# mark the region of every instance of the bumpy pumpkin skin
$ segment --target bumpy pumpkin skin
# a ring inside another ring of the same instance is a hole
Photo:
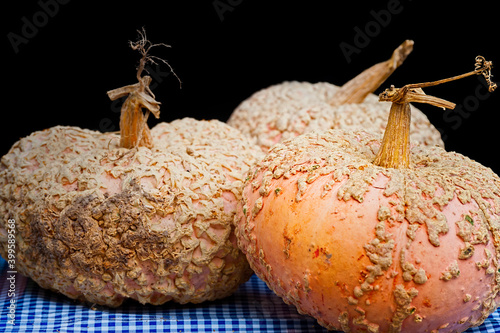
[[[227,123],[238,129],[251,138],[266,152],[276,143],[316,130],[342,129],[349,130],[365,130],[370,132],[382,134],[385,129],[390,108],[390,103],[379,103],[377,95],[371,94],[366,97],[363,103],[331,106],[328,102],[340,88],[326,82],[314,83],[291,81],[271,86],[255,93],[243,102],[234,110]],[[444,147],[439,131],[431,124],[426,116],[419,110],[413,107],[410,137],[412,143]]]
[[[459,154],[447,152],[440,148],[412,147],[410,169],[386,169],[371,164],[380,146],[379,137],[368,133],[333,130],[328,132],[310,133],[276,145],[250,173],[243,194],[245,204],[238,214],[236,232],[240,248],[244,250],[252,268],[285,302],[295,305],[300,312],[313,316],[325,327],[348,332],[459,332],[483,322],[499,305],[500,270],[498,266],[500,249],[500,178],[489,169]]]
[[[7,237],[6,224],[9,218],[16,221],[16,267],[19,272],[31,278],[41,286],[60,292],[71,298],[116,307],[129,297],[143,303],[160,304],[169,301],[198,303],[228,296],[252,274],[243,254],[237,248],[232,221],[241,197],[242,186],[246,172],[259,154],[238,131],[219,121],[202,121],[187,118],[167,124],[160,124],[151,130],[154,148],[119,149],[119,138],[116,134],[94,132],[73,127],[56,127],[35,133],[18,141],[2,159],[0,177],[0,254],[7,259]]]

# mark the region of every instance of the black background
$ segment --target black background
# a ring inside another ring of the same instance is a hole
[[[168,43],[172,48],[157,48],[154,54],[167,60],[182,81],[182,87],[165,65],[149,67],[154,80],[154,92],[161,103],[161,122],[188,116],[200,119],[216,118],[224,122],[238,104],[257,90],[287,80],[318,82],[323,81],[341,85],[366,68],[389,57],[393,49],[405,39],[414,39],[414,50],[405,63],[376,93],[392,84],[399,87],[405,84],[435,80],[472,70],[475,56],[479,54],[499,65],[492,71],[500,73],[500,54],[494,2],[468,1],[393,1],[270,1],[242,0],[105,2],[41,0],[4,3],[2,12],[3,30],[3,95],[0,154],[5,154],[14,142],[34,131],[57,125],[70,125],[104,131],[118,130],[119,106],[108,99],[106,91],[135,82],[135,70],[140,56],[128,47],[128,41],[137,39],[137,29],[145,27],[150,41]],[[450,113],[428,105],[417,105],[442,132],[447,149],[462,153],[500,173],[499,142],[499,92],[476,97],[478,92],[485,93],[478,78],[470,78],[429,89],[425,92],[462,105],[462,113]],[[340,47],[341,43],[358,48],[348,60]],[[370,37],[361,42],[355,30],[368,31]],[[389,6],[395,6],[397,13],[382,16]],[[27,38],[17,45],[12,41],[15,36]],[[385,18],[383,24],[376,21],[377,14]],[[26,23],[35,24],[35,31],[25,27]],[[151,127],[158,121],[150,117]]]

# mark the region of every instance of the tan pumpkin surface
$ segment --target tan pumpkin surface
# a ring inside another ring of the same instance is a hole
[[[292,81],[279,84],[260,90],[244,101],[234,110],[227,123],[241,131],[250,138],[266,152],[276,143],[316,130],[342,129],[349,130],[364,130],[378,134],[383,134],[386,126],[390,108],[390,103],[379,103],[377,95],[369,94],[362,103],[352,103],[340,105],[331,105],[330,102],[340,88],[332,84],[323,82],[313,83]],[[431,124],[424,113],[413,107],[410,136],[412,143],[444,147],[439,131]]]
[[[151,130],[152,148],[141,147],[129,149],[119,147],[120,138],[117,134],[103,133],[72,127],[55,127],[34,133],[18,141],[0,162],[0,255],[7,257],[7,220],[16,220],[16,269],[43,287],[63,293],[69,297],[115,307],[129,297],[143,303],[161,304],[171,300],[182,303],[191,302],[196,303],[228,296],[252,274],[244,256],[237,247],[232,222],[241,194],[245,174],[259,153],[240,132],[219,121],[201,121],[187,118],[167,124],[163,122]]]

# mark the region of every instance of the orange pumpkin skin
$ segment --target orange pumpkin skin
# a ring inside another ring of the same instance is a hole
[[[500,179],[489,169],[459,154],[446,152],[440,148],[412,148],[412,166],[409,170],[386,169],[371,164],[380,145],[378,137],[362,132],[333,131],[303,135],[275,146],[270,152],[250,173],[243,194],[245,204],[236,221],[236,233],[240,247],[246,254],[252,268],[285,302],[295,305],[300,312],[311,315],[327,328],[353,332],[444,332],[460,332],[483,322],[497,307],[500,276],[498,264],[498,247],[500,224]]]

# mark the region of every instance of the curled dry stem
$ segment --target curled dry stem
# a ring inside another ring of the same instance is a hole
[[[473,75],[483,75],[488,83],[490,93],[498,86],[491,81],[492,73],[491,75],[492,61],[487,61],[481,56],[477,56],[475,60],[475,69],[470,72],[449,78],[436,81],[406,85],[402,88],[396,88],[392,86],[379,95],[379,100],[392,102],[388,122],[381,146],[373,162],[376,165],[388,168],[397,168],[401,169],[410,167],[410,145],[409,136],[411,116],[411,110],[410,103],[414,102],[430,104],[439,107],[451,109],[455,109],[455,104],[446,100],[425,94],[422,88],[434,86],[460,79]]]
[[[138,83],[111,90],[106,93],[112,101],[125,96],[128,96],[121,108],[120,125],[120,146],[124,148],[134,148],[141,146],[151,148],[153,145],[151,134],[147,125],[147,121],[150,111],[157,118],[159,118],[160,108],[161,103],[155,100],[155,96],[149,87],[152,81],[151,76],[141,76],[143,71],[147,70],[145,65],[149,62],[155,64],[159,61],[166,63],[180,84],[181,81],[167,61],[155,56],[150,55],[149,52],[153,47],[160,46],[171,47],[165,43],[153,44],[147,39],[144,28],[139,32],[139,39],[135,42],[128,42],[131,48],[140,52],[142,56],[137,69],[137,76]],[[144,115],[142,109],[147,109]]]
[[[167,65],[172,73],[177,79],[181,87],[182,83],[180,79],[168,62],[165,60],[156,56],[150,55],[150,52],[152,48],[160,46],[171,48],[171,45],[163,43],[157,43],[153,44],[147,38],[144,26],[141,30],[138,30],[139,37],[137,41],[133,42],[129,40],[129,45],[133,50],[137,50],[141,53],[142,57],[140,60],[139,65],[137,69],[137,78],[140,83],[141,79],[141,75],[143,70],[147,70],[145,67],[148,62],[156,65],[158,60],[159,61]]]
[[[430,87],[464,78],[473,75],[483,75],[485,78],[488,85],[488,89],[491,93],[496,89],[497,85],[491,81],[491,70],[493,66],[491,61],[486,61],[484,57],[478,55],[475,59],[475,70],[463,74],[440,80],[428,82],[406,85],[401,88],[396,88],[392,86],[379,95],[379,101],[387,101],[397,103],[407,103],[411,102],[426,103],[439,107],[453,109],[455,104],[439,98],[427,95],[423,92],[422,88]]]

